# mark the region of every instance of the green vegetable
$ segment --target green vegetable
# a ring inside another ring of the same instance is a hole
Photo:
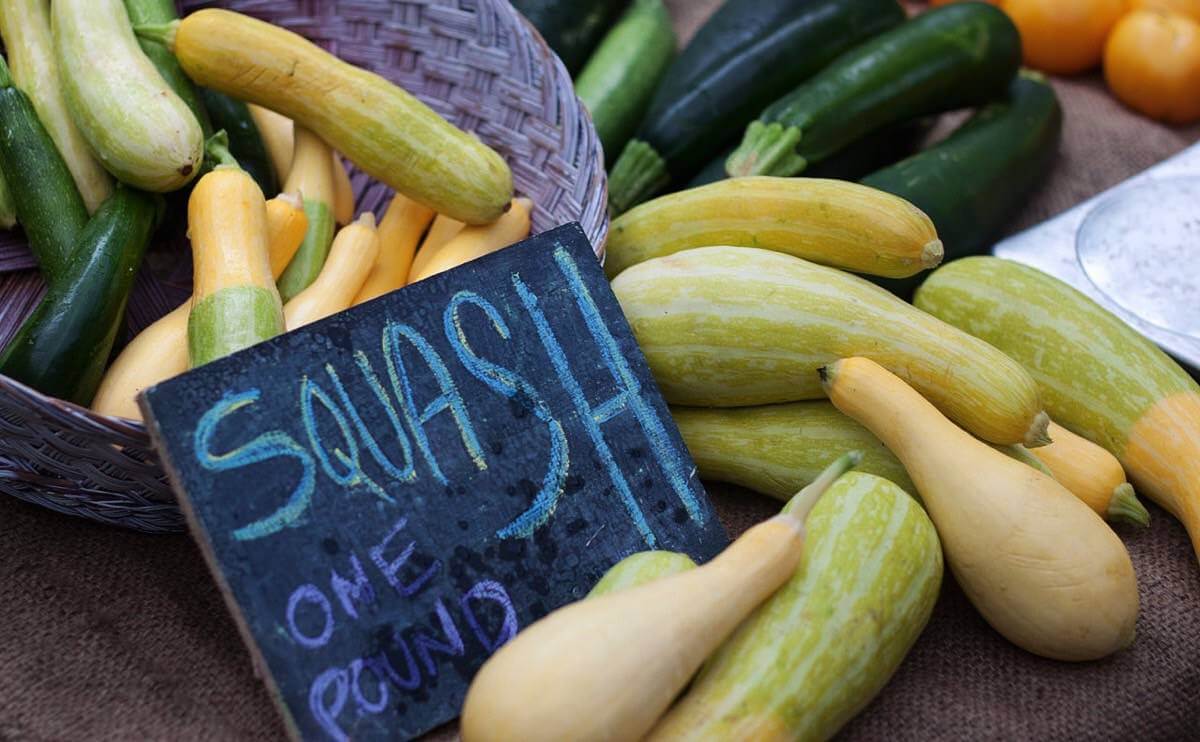
[[[693,569],[698,565],[686,554],[667,551],[645,551],[632,554],[611,567],[592,589],[586,597],[593,598],[649,583],[657,579]]]
[[[736,740],[761,739],[826,740],[863,709],[891,678],[928,621],[937,598],[943,573],[942,552],[935,527],[920,506],[894,484],[869,474],[850,472],[839,478],[819,500],[806,521],[805,554],[795,574],[734,633],[709,660],[684,696],[666,713],[646,740]],[[790,512],[796,503],[794,499],[783,511]]]
[[[51,277],[47,294],[0,356],[0,372],[51,396],[86,405],[90,403],[101,380],[115,338],[121,326],[129,293],[160,213],[159,200],[149,194],[119,185],[109,200],[103,203],[78,237],[79,246],[59,274]]]
[[[0,228],[7,229],[13,228],[17,222],[15,208],[11,192],[0,168]]]
[[[729,0],[711,17],[668,70],[634,139],[628,143],[612,170],[609,183],[610,205],[619,214],[663,190],[670,182],[685,183],[713,157],[735,141],[744,127],[769,103],[808,78],[850,47],[904,21],[904,12],[895,0]]]
[[[1027,201],[1052,165],[1061,135],[1062,112],[1052,86],[1037,72],[1023,71],[1011,82],[1007,98],[987,105],[941,143],[892,166],[865,177],[861,183],[899,195],[923,210],[933,220],[945,250],[945,261],[985,251],[1015,212]],[[909,296],[921,278],[877,282],[902,296]]]
[[[513,0],[513,6],[525,16],[542,35],[550,47],[561,58],[568,72],[573,75],[582,67],[605,32],[629,0]]]
[[[576,93],[590,112],[608,160],[612,160],[632,135],[645,113],[655,89],[675,54],[676,40],[669,15],[661,0],[635,0],[632,6],[606,36],[575,82]]]
[[[23,225],[30,248],[48,281],[53,282],[63,273],[76,247],[78,238],[88,221],[88,212],[67,166],[40,120],[29,98],[12,83],[6,63],[0,58],[0,173],[8,184],[16,219]]]
[[[214,133],[214,126],[195,86],[183,71],[171,51],[164,45],[156,41],[138,37],[140,47],[172,89],[192,111],[201,127],[205,140]],[[152,24],[167,23],[179,19],[174,0],[123,0],[132,27]],[[218,125],[216,129],[224,128]]]
[[[766,174],[785,176],[802,172],[808,165],[825,159],[868,133],[894,122],[986,102],[1001,95],[1019,67],[1021,56],[1020,36],[1006,13],[983,2],[956,3],[932,10],[854,49],[763,111],[746,130],[743,141],[726,162],[730,175]]]
[[[203,107],[208,111],[216,130],[224,130],[229,138],[231,152],[242,168],[250,174],[268,197],[278,193],[280,189],[270,157],[263,139],[245,103],[218,92],[205,88],[198,90]]]

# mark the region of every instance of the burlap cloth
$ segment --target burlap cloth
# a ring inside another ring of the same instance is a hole
[[[196,547],[188,537],[149,537],[91,524],[0,496],[0,740],[181,740],[280,739],[284,733]],[[1137,641],[1131,649],[1103,662],[1075,665],[1041,660],[1006,643],[982,621],[949,578],[930,624],[884,693],[841,734],[846,740],[1200,740],[1200,571],[1181,526],[1152,505],[1153,525],[1145,532],[1122,530],[1139,577],[1142,605]],[[1013,227],[1032,225],[1194,143],[1200,130],[1161,128],[1120,108],[1094,78],[1058,84],[1066,114],[1065,144],[1055,172]],[[777,504],[752,494],[711,486],[718,511],[732,535],[777,510]],[[712,0],[670,1],[682,34],[688,34],[717,2]],[[436,737],[452,738],[453,729],[443,729]]]

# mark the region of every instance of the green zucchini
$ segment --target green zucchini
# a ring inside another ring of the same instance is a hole
[[[183,71],[173,54],[166,46],[157,41],[138,37],[138,44],[170,87],[191,110],[200,126],[206,141],[216,130],[196,87]],[[132,27],[152,24],[167,23],[179,19],[174,0],[123,0]]]
[[[784,176],[797,174],[813,163],[823,160],[870,132],[897,121],[984,103],[1001,96],[1020,66],[1021,52],[1019,32],[1004,12],[986,3],[964,2],[936,8],[844,54],[832,64],[765,109],[746,130],[743,141],[726,162],[730,175],[766,174]]]
[[[91,215],[111,194],[113,186],[112,178],[99,162],[72,120],[64,98],[51,30],[49,3],[44,0],[3,0],[0,4],[0,27],[14,83],[29,97],[38,116],[74,177],[75,183]]]
[[[629,0],[513,0],[513,6],[525,16],[541,34],[553,51],[560,57],[569,73],[573,75],[582,67],[604,34],[626,5]]]
[[[1007,97],[984,107],[940,144],[863,178],[862,183],[900,196],[924,211],[934,222],[945,251],[944,262],[985,251],[1018,209],[1029,199],[1053,163],[1061,136],[1062,111],[1052,86],[1038,73],[1024,70],[1011,82]],[[907,298],[924,277],[876,282]]]
[[[890,451],[868,430],[836,409],[826,399],[793,403],[736,408],[708,408],[671,406],[671,414],[703,479],[730,483],[785,501],[816,479],[832,459],[848,450],[860,450],[864,457],[855,469],[890,480],[912,495],[918,494],[905,469]]]
[[[805,524],[807,534],[802,563],[788,582],[756,610],[712,656],[682,698],[660,720],[646,740],[826,740],[869,703],[891,678],[927,623],[937,599],[944,569],[939,539],[933,523],[918,504],[891,482],[858,471],[841,476],[815,504]],[[790,512],[796,504],[795,498],[783,511]]]
[[[687,554],[667,551],[645,551],[632,554],[611,567],[586,596],[592,598],[639,586],[667,576],[694,569],[697,565]]]
[[[253,177],[264,193],[269,197],[280,192],[279,184],[266,146],[246,104],[229,96],[207,88],[200,88],[198,92],[203,106],[209,114],[216,130],[225,130],[229,139],[229,149],[241,167]]]
[[[611,162],[636,129],[656,88],[674,55],[677,42],[669,15],[661,0],[634,0],[633,4],[605,37],[575,82],[576,93],[590,113],[604,149],[607,161]]]
[[[0,228],[7,229],[13,228],[17,222],[15,207],[12,195],[6,180],[3,176],[3,171],[0,167]]]
[[[78,238],[79,247],[61,273],[50,280],[47,294],[0,356],[0,372],[46,394],[82,405],[89,405],[101,380],[114,341],[121,326],[129,293],[160,213],[159,198],[119,184],[111,197],[99,208]]]
[[[175,93],[139,47],[122,0],[55,0],[51,7],[53,32],[65,99],[77,127],[108,170],[119,179],[143,190],[162,192],[176,190],[192,180],[202,165],[204,137],[198,120],[182,99]]]
[[[70,171],[48,133],[41,123],[29,98],[12,83],[5,60],[0,59],[0,171],[8,185],[16,217],[23,227],[31,250],[48,281],[53,283],[64,270],[76,248],[78,238],[88,221],[88,212]]]
[[[841,53],[904,20],[904,12],[895,0],[729,0],[711,17],[668,70],[634,139],[626,145],[612,170],[609,182],[610,205],[615,213],[621,213],[662,191],[669,183],[686,183],[713,157],[735,141],[743,128],[769,103],[821,69]]]

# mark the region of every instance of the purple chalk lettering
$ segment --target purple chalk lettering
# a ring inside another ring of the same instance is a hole
[[[383,674],[371,659],[355,659],[351,664],[350,668],[351,680],[350,685],[359,715],[377,714],[386,709],[388,701],[388,692]],[[378,701],[370,702],[362,692],[361,683],[361,676],[364,666],[375,676],[378,687]]]
[[[293,639],[308,649],[315,649],[324,646],[331,637],[334,626],[334,620],[330,603],[322,591],[312,584],[305,584],[297,588],[289,598],[286,615],[288,628]],[[321,633],[315,637],[304,634],[297,625],[296,614],[302,602],[318,605],[323,613],[323,623]]]
[[[469,625],[477,638],[489,653],[493,653],[516,635],[519,629],[515,608],[505,589],[498,581],[481,581],[472,587],[461,599],[461,606]],[[499,604],[505,613],[499,634],[494,638],[488,637],[479,621],[471,604],[471,599],[492,601]]]
[[[403,653],[405,661],[407,677],[401,677],[397,672],[386,652],[381,652],[372,659],[394,685],[403,690],[415,690],[421,685],[421,676],[414,657],[407,643],[399,632],[394,631],[392,639]]]
[[[353,582],[344,578],[335,570],[331,569],[331,587],[346,613],[352,618],[358,619],[358,612],[354,601],[359,601],[366,605],[372,605],[375,600],[375,595],[372,587],[357,556],[351,553],[350,558],[350,565],[353,572]]]
[[[316,678],[310,687],[309,700],[310,711],[324,731],[336,742],[349,742],[350,738],[338,725],[337,720],[345,705],[347,699],[349,682],[346,670],[334,667],[326,670]],[[333,703],[327,707],[324,700],[331,684],[335,691]]]
[[[373,561],[390,585],[405,597],[411,597],[421,590],[441,566],[441,561],[436,561],[423,573],[413,581],[406,584],[400,581],[397,575],[411,556],[415,549],[415,542],[410,542],[395,559],[390,562],[383,556],[391,541],[407,523],[407,518],[400,518],[380,544],[370,549],[369,553]]]
[[[462,656],[465,650],[463,642],[451,616],[442,601],[438,599],[435,607],[446,641],[442,642],[424,634],[414,634],[412,641],[416,652],[421,659],[428,674],[432,677],[437,677],[437,668],[430,653],[435,652],[449,656]]]

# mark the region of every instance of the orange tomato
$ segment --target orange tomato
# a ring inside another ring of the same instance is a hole
[[[1020,31],[1026,65],[1050,73],[1067,75],[1083,72],[1096,66],[1101,62],[1106,38],[1117,20],[1126,12],[1128,0],[1002,0],[1000,6],[1012,19]]]
[[[1200,23],[1200,0],[1132,0],[1130,10],[1154,10],[1174,12],[1187,16]]]
[[[1181,14],[1138,9],[1121,19],[1108,39],[1104,57],[1104,72],[1109,86],[1117,98],[1132,108],[1150,117],[1177,124],[1189,123],[1200,119],[1200,24]]]

